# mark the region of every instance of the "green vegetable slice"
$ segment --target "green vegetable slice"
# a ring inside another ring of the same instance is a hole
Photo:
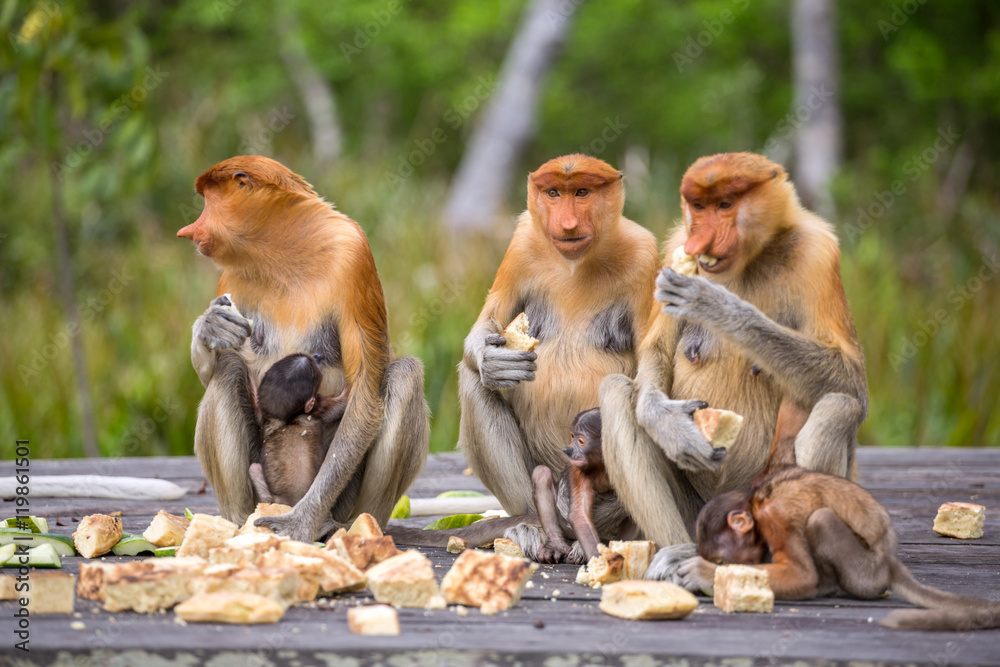
[[[191,521],[194,517],[194,514],[187,508],[185,508],[184,511],[184,516],[187,520]]]
[[[176,555],[176,551],[178,547],[172,546],[173,547],[156,548],[154,551],[154,555],[157,557],[173,557]]]
[[[128,533],[123,533],[122,537],[117,544],[112,547],[112,551],[115,555],[124,556],[135,556],[144,552],[155,553],[157,547],[149,542],[140,535],[136,535]]]
[[[16,517],[6,519],[4,523],[8,527],[26,529],[34,533],[48,533],[49,529],[48,522],[44,517],[32,516],[18,518]]]
[[[17,548],[15,544],[8,544],[0,547],[0,567],[3,567],[7,562],[11,560],[16,552]],[[15,567],[21,563],[13,562],[10,564]]]
[[[40,568],[62,568],[61,560],[59,555],[51,543],[45,543],[28,550],[28,565]]]
[[[403,495],[395,505],[389,519],[405,519],[410,517],[411,513],[411,504],[408,496]]]
[[[33,533],[29,531],[15,528],[0,528],[0,545],[13,544],[22,544],[30,548],[48,543],[52,545],[60,556],[72,556],[76,555],[75,547],[72,538],[68,536],[48,533]]]
[[[477,497],[482,497],[485,495],[480,492],[472,490],[454,490],[441,493],[436,498],[454,498]]]
[[[424,530],[432,530],[453,529],[462,527],[470,524],[482,519],[482,515],[476,514],[459,514],[441,518],[424,527]]]

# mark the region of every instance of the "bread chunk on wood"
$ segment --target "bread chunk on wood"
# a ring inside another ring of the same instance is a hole
[[[108,553],[111,549],[122,537],[122,518],[101,514],[93,514],[84,517],[80,521],[76,530],[73,534],[75,548],[84,558],[92,558]]]
[[[527,560],[479,550],[466,550],[460,554],[442,581],[442,591],[447,602],[480,607],[482,614],[492,614],[511,607],[518,602],[525,586],[539,566]]]
[[[664,581],[629,580],[610,583],[603,587],[599,608],[609,615],[632,620],[646,620],[679,619],[688,615],[697,607],[698,602],[694,595],[677,585]]]
[[[933,530],[942,535],[962,539],[977,539],[982,537],[985,523],[985,507],[977,504],[964,502],[946,502],[939,507],[937,515],[934,521]]]

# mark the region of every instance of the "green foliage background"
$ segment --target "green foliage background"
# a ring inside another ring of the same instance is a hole
[[[319,3],[240,0],[28,3],[7,0],[0,7],[0,279],[0,448],[30,437],[36,456],[79,456],[83,453],[67,321],[58,293],[52,212],[53,182],[65,200],[75,284],[103,455],[190,454],[200,385],[189,363],[190,325],[214,295],[217,271],[174,233],[201,211],[191,183],[209,165],[250,148],[288,164],[367,230],[385,288],[396,349],[425,361],[435,451],[454,447],[458,415],[455,371],[464,337],[479,311],[525,193],[520,179],[509,190],[510,222],[494,242],[476,248],[472,271],[457,272],[455,256],[470,253],[439,227],[440,208],[481,102],[476,91],[494,82],[525,3],[521,0],[429,0]],[[838,2],[846,160],[836,186],[843,277],[867,358],[873,410],[861,436],[868,445],[980,446],[1000,444],[997,250],[1000,245],[998,161],[1000,118],[1000,5],[989,0],[954,3],[880,3]],[[628,189],[626,214],[662,237],[674,222],[680,173],[698,156],[712,152],[772,148],[780,160],[797,123],[792,101],[788,3],[771,0],[713,0],[694,3],[622,0],[582,4],[543,96],[536,136],[523,159],[523,173],[552,156],[585,149],[626,170]],[[282,42],[300,45],[333,88],[346,144],[337,164],[324,168],[311,158],[308,117],[278,53]],[[400,185],[390,177],[439,129],[445,136]],[[973,166],[954,206],[945,201],[961,150]],[[938,135],[958,136],[941,150],[933,148]],[[612,126],[613,140],[598,140]]]

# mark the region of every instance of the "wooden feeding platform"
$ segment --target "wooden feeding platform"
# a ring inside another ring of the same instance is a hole
[[[346,610],[371,598],[366,591],[290,608],[277,625],[176,624],[174,614],[106,613],[98,603],[78,598],[74,616],[41,615],[30,618],[30,653],[15,650],[14,602],[0,602],[0,665],[141,665],[145,667],[207,665],[310,665],[360,667],[364,665],[545,665],[556,667],[597,664],[648,667],[659,665],[857,664],[872,665],[1000,665],[1000,630],[969,632],[907,632],[884,629],[874,621],[906,603],[894,598],[872,601],[827,598],[818,600],[776,603],[774,614],[723,614],[706,597],[694,613],[682,621],[627,621],[606,615],[597,608],[600,592],[575,584],[576,565],[542,565],[516,608],[487,617],[474,608],[464,617],[451,608],[443,610],[399,609],[401,635],[388,637],[359,636],[348,632]],[[921,582],[960,593],[1000,600],[1000,449],[863,449],[859,452],[860,480],[889,510],[900,536],[900,556]],[[218,513],[216,501],[195,457],[32,460],[31,475],[84,474],[160,477],[189,488],[189,494],[176,501],[141,502],[75,498],[32,498],[30,513],[48,517],[51,532],[72,533],[76,521],[88,514],[122,511],[125,531],[140,533],[158,510]],[[476,478],[461,474],[466,465],[460,454],[431,455],[426,467],[409,492],[410,497],[432,497],[445,490],[485,490]],[[972,501],[988,508],[984,538],[966,541],[941,537],[930,530],[937,506],[946,501]],[[423,549],[443,575],[455,557],[441,549]],[[76,573],[81,557],[64,558],[64,570]],[[13,476],[13,461],[0,461],[0,476]],[[4,499],[2,516],[13,516],[14,504]],[[406,520],[409,525],[423,526],[433,517]]]

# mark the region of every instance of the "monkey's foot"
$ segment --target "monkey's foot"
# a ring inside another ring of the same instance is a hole
[[[663,580],[670,581],[678,585],[682,585],[678,570],[682,562],[698,555],[694,544],[689,543],[664,547],[658,552],[647,570],[644,578],[650,580]]]
[[[564,563],[578,565],[585,564],[588,560],[585,552],[579,541],[575,541],[566,555],[564,559]]]
[[[312,522],[307,520],[297,510],[279,516],[261,517],[255,521],[255,526],[271,528],[277,534],[286,536],[293,540],[305,542],[313,542],[317,534],[312,526]],[[328,520],[330,524],[334,522]]]
[[[540,550],[546,546],[547,538],[541,527],[530,524],[522,523],[505,530],[504,537],[513,541],[519,545],[524,553],[527,559],[537,562],[555,562],[541,560]]]

